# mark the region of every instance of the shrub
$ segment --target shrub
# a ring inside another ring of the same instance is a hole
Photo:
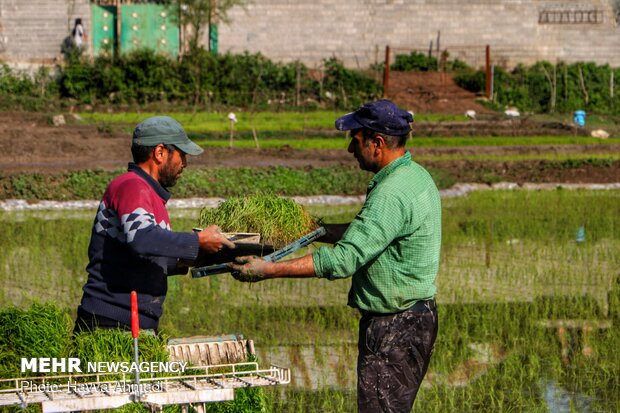
[[[480,93],[485,91],[486,85],[486,76],[484,71],[477,71],[471,70],[462,72],[456,76],[454,78],[455,83],[461,87],[472,92],[476,93]]]
[[[338,107],[356,107],[363,101],[375,98],[380,94],[380,85],[374,80],[357,71],[346,69],[335,57],[324,61],[324,75],[321,80],[311,79],[307,67],[299,62],[285,64],[275,63],[258,53],[229,54],[215,55],[203,49],[199,49],[177,61],[145,49],[114,58],[105,56],[97,57],[92,64],[81,58],[68,59],[60,77],[59,86],[60,97],[74,98],[81,103],[130,103],[147,104],[151,102],[183,102],[190,105],[211,104],[257,108],[275,104],[279,107],[297,105],[305,101],[316,102],[324,96],[323,91],[330,91],[335,98],[326,101],[328,105]]]
[[[353,70],[346,69],[342,63],[335,58],[331,58],[324,61],[325,75],[322,86],[325,91],[329,91],[334,95],[335,106],[340,107],[356,107],[369,100],[375,99],[380,94],[381,88],[379,84],[373,79]]]
[[[518,65],[510,73],[499,67],[495,69],[494,86],[494,100],[501,105],[508,105],[515,106],[524,111],[539,112],[570,112],[581,109],[596,113],[605,114],[617,113],[620,102],[619,93],[614,92],[612,97],[612,78],[617,79],[620,74],[620,70],[611,68],[607,65],[597,65],[593,63],[579,63],[567,64],[562,62],[555,64],[544,61],[540,61],[531,66]],[[485,90],[485,73],[481,71],[466,71],[455,77],[455,82],[460,86],[473,92],[481,92]]]
[[[58,85],[56,80],[51,74],[49,69],[45,67],[41,67],[32,75],[12,70],[8,65],[4,64],[0,66],[0,105],[4,107],[28,110],[40,110],[47,106],[50,100],[58,97]]]
[[[417,51],[413,51],[408,55],[396,55],[395,59],[395,63],[391,65],[391,69],[397,71],[433,71],[438,69],[438,63],[436,58]]]

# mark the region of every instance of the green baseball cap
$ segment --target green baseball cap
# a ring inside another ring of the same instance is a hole
[[[171,144],[187,154],[194,155],[199,155],[204,152],[201,147],[191,141],[188,137],[182,126],[175,120],[167,116],[155,116],[145,120],[136,126],[133,133],[132,144],[142,146],[155,146],[161,144]]]

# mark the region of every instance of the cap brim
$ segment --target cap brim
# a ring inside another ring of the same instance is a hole
[[[343,131],[347,131],[355,129],[363,128],[364,126],[355,119],[354,113],[350,113],[338,118],[335,122],[335,126],[338,130]]]
[[[174,144],[175,146],[185,153],[191,155],[199,155],[203,153],[204,152],[203,148],[202,148],[193,142],[189,140],[187,142],[178,144]]]

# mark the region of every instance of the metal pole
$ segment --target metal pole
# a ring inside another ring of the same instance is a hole
[[[121,51],[121,0],[117,0],[116,3],[116,55],[119,56]]]
[[[491,66],[490,49],[490,45],[486,45],[486,51],[485,49],[486,57],[486,93],[488,98],[491,99],[492,97],[491,92],[492,94],[491,87]]]
[[[389,80],[390,70],[389,66],[390,62],[390,46],[388,45],[386,46],[385,61],[384,69],[383,86],[383,98],[387,97],[389,85]]]
[[[495,64],[491,65],[491,73],[490,92],[490,99],[493,100],[494,92],[494,72],[495,66],[493,65]]]
[[[139,362],[138,346],[139,326],[138,304],[136,291],[131,291],[131,325],[134,348],[134,360],[137,366]],[[135,401],[140,401],[141,397],[140,386],[140,373],[138,368],[136,368],[135,375],[135,382],[136,386],[135,395]]]

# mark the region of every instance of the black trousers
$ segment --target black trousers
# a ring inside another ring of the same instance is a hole
[[[111,319],[103,316],[93,314],[84,310],[81,306],[78,305],[77,316],[73,332],[75,334],[86,331],[91,332],[98,328],[105,329],[119,329],[127,331],[131,331],[131,326],[129,326],[116,320]]]
[[[363,313],[359,324],[358,359],[358,409],[360,413],[388,413],[410,413],[423,378],[426,373],[437,335],[438,325],[437,311],[434,300],[417,302],[412,308],[400,313],[386,315],[369,313]]]

